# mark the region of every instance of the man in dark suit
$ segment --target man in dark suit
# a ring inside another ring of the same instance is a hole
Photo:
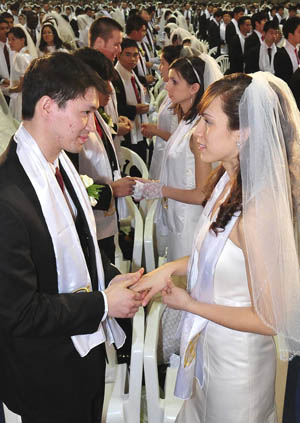
[[[264,35],[264,41],[258,45],[250,48],[245,56],[245,73],[253,73],[259,71],[268,71],[274,74],[274,57],[276,53],[277,49],[276,44],[275,44],[278,34],[279,27],[276,21],[271,20],[265,23],[263,31]]]
[[[295,17],[287,20],[283,27],[283,33],[286,40],[286,43],[284,47],[280,49],[278,49],[274,59],[274,63],[275,75],[289,83],[294,73],[298,68],[300,63],[299,54],[299,50],[298,45],[300,42],[300,17]]]
[[[109,316],[122,317],[133,317],[142,300],[127,288],[140,277],[140,272],[134,275],[119,276],[103,291],[105,279],[110,279],[111,275],[103,269],[97,245],[94,221],[86,192],[75,169],[63,151],[78,153],[87,139],[89,132],[94,130],[94,112],[98,106],[97,88],[101,91],[103,82],[89,67],[69,54],[60,52],[32,62],[25,74],[23,85],[23,122],[1,158],[0,169],[0,337],[0,397],[12,411],[22,416],[22,423],[99,423],[101,419],[105,379],[105,368],[104,329],[117,342],[124,338],[116,324]]]
[[[253,31],[252,32],[246,39],[245,42],[245,47],[244,52],[246,58],[247,55],[249,50],[255,47],[259,47],[263,40],[262,41],[263,35],[263,30],[264,26],[267,21],[267,19],[264,13],[260,12],[256,13],[255,12],[251,18],[251,23]]]
[[[238,24],[239,28],[239,32],[232,37],[228,45],[229,53],[230,71],[227,73],[244,72],[244,48],[245,40],[247,35],[251,30],[251,19],[247,16],[243,16],[239,19]]]
[[[101,16],[94,21],[89,30],[89,46],[105,55],[113,64],[117,55],[121,50],[122,34],[123,29],[121,25],[115,20],[105,16]],[[118,115],[117,108],[117,101],[114,91],[108,104],[105,108],[105,112],[112,118],[118,136],[123,136],[129,132],[131,128],[131,124],[127,117],[123,115]]]
[[[214,14],[214,16],[210,21],[208,27],[208,38],[209,48],[211,49],[215,47],[219,48],[217,49],[217,55],[220,55],[220,47],[222,43],[222,41],[220,35],[220,23],[222,19],[223,13],[221,10],[217,10]]]
[[[236,8],[235,6],[233,13],[233,17],[231,21],[226,27],[225,37],[226,43],[228,46],[231,39],[238,31],[238,20],[243,16],[245,11],[243,7],[237,6]]]

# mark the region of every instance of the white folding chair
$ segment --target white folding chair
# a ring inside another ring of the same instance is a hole
[[[216,61],[220,67],[222,73],[225,74],[225,72],[229,69],[230,65],[229,60],[229,56],[227,55],[222,55],[218,57],[217,56]]]
[[[166,261],[166,257],[159,256],[157,251],[156,244],[156,233],[154,219],[155,213],[157,206],[158,200],[154,200],[148,210],[145,221],[144,236],[144,245],[145,267],[147,273],[153,270],[161,265]]]
[[[123,232],[129,232],[131,227],[134,228],[134,239],[133,246],[132,261],[125,260],[122,253],[117,236],[115,238],[116,251],[115,254],[115,266],[119,269],[121,273],[127,273],[130,271],[134,272],[140,268],[142,264],[143,242],[143,237],[144,225],[142,216],[140,211],[137,207],[133,201],[131,197],[126,197],[126,202],[129,215],[124,219],[120,219],[120,228],[125,230]]]
[[[140,423],[141,403],[141,394],[143,369],[144,335],[144,310],[141,306],[133,320],[132,346],[131,351],[130,371],[128,376],[127,364],[118,364],[114,365],[115,374],[115,378],[110,389],[109,396],[106,400],[102,420],[103,423]],[[126,389],[128,383],[128,391]]]
[[[144,365],[145,381],[147,405],[148,419],[149,423],[167,423],[175,422],[177,416],[184,401],[174,396],[174,390],[178,368],[167,367],[167,370],[165,384],[165,399],[161,398],[158,378],[157,357],[157,348],[159,332],[159,325],[163,309],[162,303],[153,302],[146,320],[146,331],[144,351]]]
[[[208,55],[213,56],[217,53],[218,47],[214,47],[212,48],[208,51]]]
[[[130,170],[132,166],[136,166],[140,172],[142,176],[142,178],[148,179],[148,171],[147,167],[145,163],[139,155],[133,151],[125,147],[121,146],[121,151],[125,162],[128,161],[127,165],[123,171],[126,175],[130,175]]]

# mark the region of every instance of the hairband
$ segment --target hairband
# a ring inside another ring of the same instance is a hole
[[[201,83],[199,75],[192,63],[186,56],[185,58],[186,60],[190,65],[191,66],[196,77],[198,82],[200,85],[201,87]]]

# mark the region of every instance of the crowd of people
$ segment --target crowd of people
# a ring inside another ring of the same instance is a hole
[[[300,287],[299,261],[300,197],[299,182],[300,140],[300,54],[300,5],[291,3],[273,6],[266,2],[258,4],[148,4],[112,2],[84,4],[30,3],[10,3],[0,0],[0,125],[1,129],[0,198],[0,400],[26,423],[101,423],[105,378],[105,342],[116,344],[119,362],[129,360],[133,317],[141,305],[145,307],[158,292],[166,306],[162,316],[162,364],[169,363],[171,354],[180,355],[175,394],[185,400],[176,421],[198,423],[277,423],[275,399],[276,348],[272,337],[276,336],[280,359],[290,359],[283,422],[299,423]],[[157,202],[155,217],[157,250],[167,263],[143,276],[144,270],[122,275],[114,265],[120,219],[127,216],[125,196]],[[122,145],[135,152],[149,169],[150,179],[144,179],[136,167],[126,177],[123,171]],[[80,175],[87,175],[99,186],[92,203]],[[0,423],[4,422],[4,414],[0,406]]]

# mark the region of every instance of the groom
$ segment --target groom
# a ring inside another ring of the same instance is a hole
[[[104,281],[110,279],[109,269],[103,268],[97,245],[93,215],[86,192],[79,177],[63,150],[77,154],[87,140],[89,132],[94,130],[94,113],[98,106],[97,90],[103,91],[103,82],[88,66],[69,54],[61,52],[33,61],[26,72],[23,85],[23,122],[0,160],[0,399],[14,412],[21,415],[23,423],[101,423],[105,378],[105,340],[113,341],[120,347],[124,341],[124,334],[112,317],[133,317],[142,302],[140,296],[128,288],[141,277],[141,273],[116,276],[108,288],[104,290]]]

